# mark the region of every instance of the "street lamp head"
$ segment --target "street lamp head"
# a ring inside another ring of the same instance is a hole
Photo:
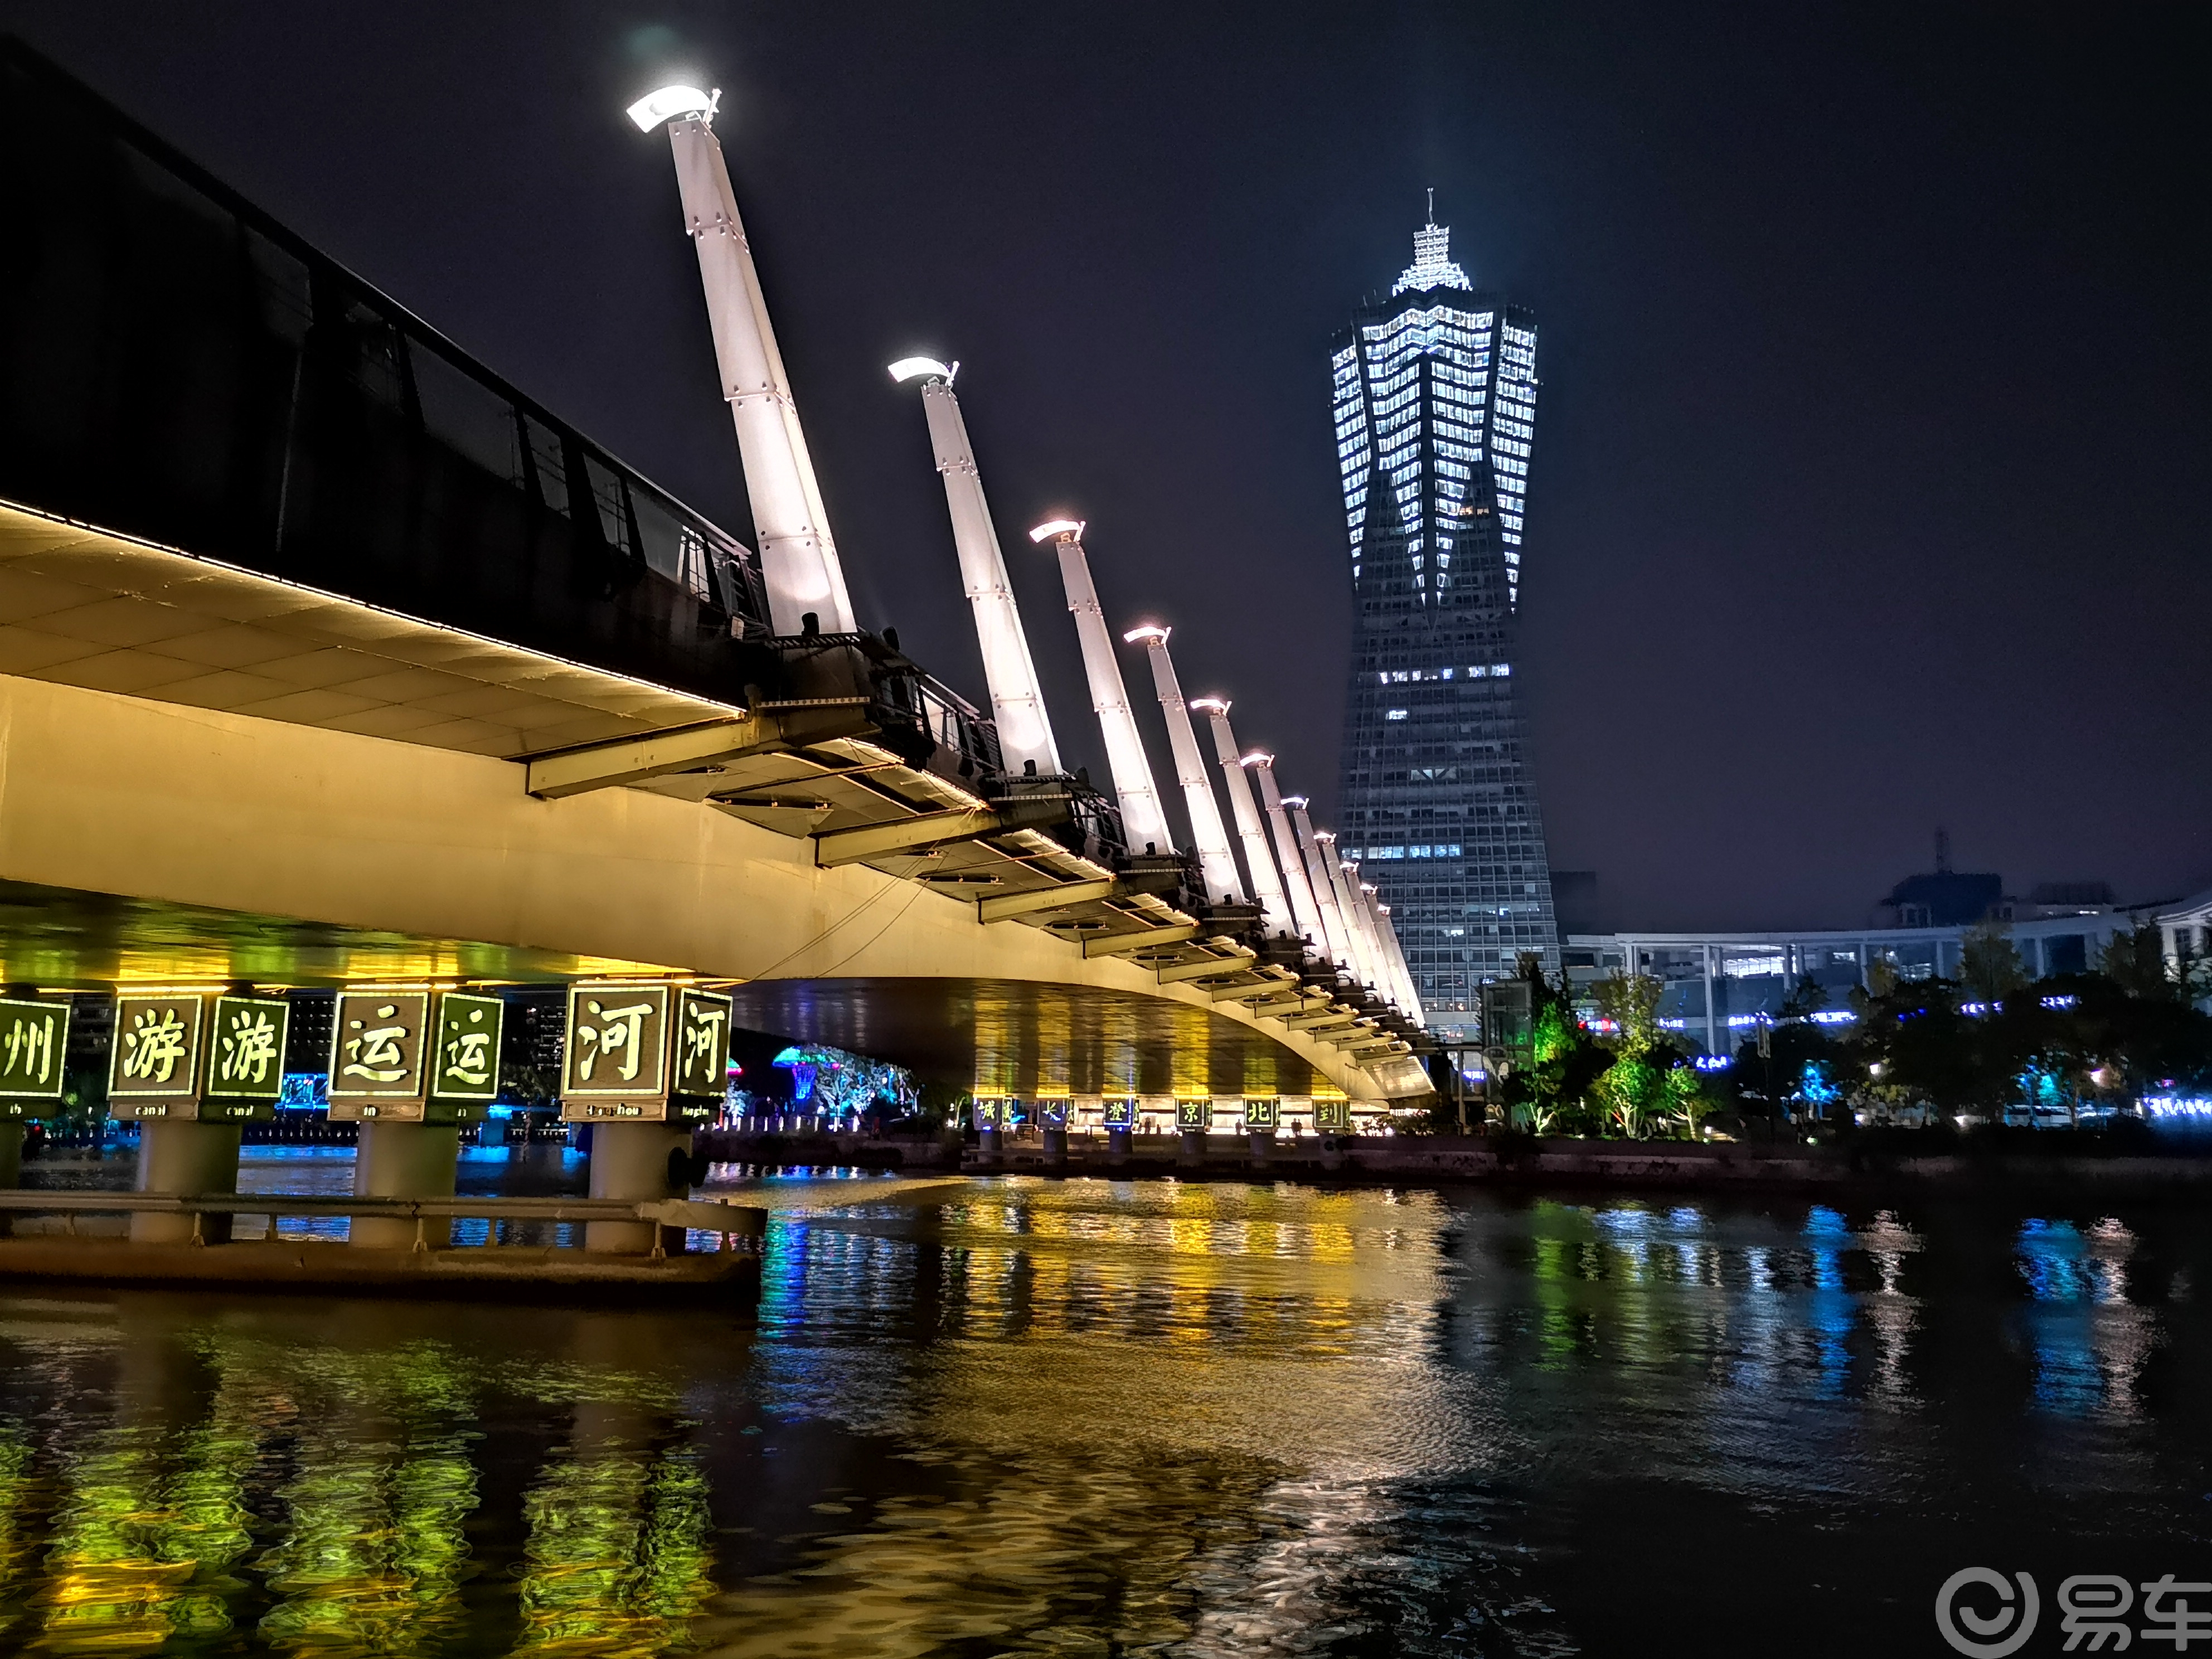
[[[690,117],[702,118],[710,124],[719,105],[720,89],[708,94],[689,85],[673,84],[654,90],[629,106],[626,113],[642,132],[650,132],[655,127],[678,118]]]
[[[1309,805],[1309,798],[1300,796],[1286,796],[1282,798],[1282,805],[1289,808],[1302,810]]]
[[[1128,631],[1123,635],[1125,642],[1134,643],[1142,641],[1164,645],[1168,640],[1171,630],[1166,627],[1148,623]]]
[[[1231,702],[1224,698],[1215,696],[1202,696],[1190,701],[1189,707],[1193,711],[1202,711],[1213,714],[1226,716],[1231,706]]]
[[[1054,519],[1036,526],[1029,532],[1033,544],[1042,544],[1049,539],[1064,538],[1079,540],[1085,526],[1085,522],[1066,519]]]
[[[913,379],[928,378],[940,380],[949,386],[956,376],[958,362],[948,364],[924,356],[915,356],[900,360],[889,365],[889,372],[895,381],[902,384]]]
[[[1257,767],[1272,769],[1275,757],[1270,752],[1256,749],[1240,757],[1239,765],[1245,767]]]

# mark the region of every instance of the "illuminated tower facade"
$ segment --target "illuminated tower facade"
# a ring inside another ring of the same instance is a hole
[[[1449,255],[1449,230],[1431,222],[1414,234],[1415,257],[1384,301],[1364,307],[1334,343],[1334,408],[1357,622],[1341,768],[1343,851],[1381,890],[1432,1029],[1473,1032],[1481,981],[1512,975],[1520,954],[1534,951],[1555,972],[1559,959],[1545,841],[1517,696],[1516,613],[1537,392],[1537,325],[1527,310],[1474,288]]]

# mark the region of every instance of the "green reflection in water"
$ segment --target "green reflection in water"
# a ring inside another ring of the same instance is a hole
[[[648,1441],[619,1431],[605,1433],[601,1413],[580,1412],[577,1443],[556,1454],[524,1502],[529,1539],[520,1593],[523,1629],[517,1652],[535,1656],[651,1656],[689,1646],[688,1627],[713,1591],[707,1480],[688,1447],[657,1450]]]
[[[261,1637],[278,1650],[333,1655],[414,1653],[434,1649],[459,1629],[463,1615],[459,1586],[469,1565],[463,1522],[477,1504],[476,1479],[468,1455],[473,1393],[463,1369],[441,1346],[420,1343],[374,1357],[320,1349],[301,1354],[291,1382],[301,1399],[298,1474],[283,1492],[290,1530],[258,1562],[271,1595],[283,1599],[260,1622]]]
[[[215,1382],[206,1419],[180,1432],[161,1419],[161,1400],[128,1401],[125,1421],[92,1437],[85,1449],[66,1460],[61,1484],[65,1495],[54,1518],[42,1588],[34,1601],[39,1631],[26,1650],[41,1653],[119,1652],[152,1648],[172,1639],[217,1638],[233,1627],[230,1603],[243,1584],[231,1570],[252,1546],[242,1495],[257,1448],[252,1403],[216,1355],[206,1355]]]

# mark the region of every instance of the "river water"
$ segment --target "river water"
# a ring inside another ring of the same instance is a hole
[[[1953,1204],[1891,1207],[1014,1178],[932,1182],[878,1177],[748,1182],[775,1208],[757,1307],[571,1308],[64,1291],[0,1293],[0,1652],[617,1656],[1363,1655],[1943,1652],[1929,1612],[1938,1585],[1961,1566],[2032,1571],[2049,1597],[2069,1573],[2209,1578],[2212,1235],[2187,1209],[2047,1211]],[[2055,1611],[2025,1652],[2061,1651]]]

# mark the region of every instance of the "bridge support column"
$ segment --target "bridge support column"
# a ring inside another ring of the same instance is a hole
[[[20,1120],[0,1121],[0,1188],[14,1188],[21,1184],[21,1156],[27,1126]],[[0,1215],[0,1237],[9,1237],[12,1231],[12,1216]]]
[[[1067,1160],[1067,1131],[1063,1127],[1048,1127],[1042,1130],[1043,1159],[1046,1168],[1065,1169]]]
[[[181,1120],[142,1119],[135,1191],[192,1196],[228,1195],[236,1193],[240,1136],[240,1124]],[[194,1235],[193,1216],[134,1212],[128,1237],[135,1243],[188,1243]],[[227,1243],[231,1237],[233,1218],[226,1214],[199,1217],[199,1236],[207,1243]]]
[[[1180,1132],[1180,1143],[1177,1158],[1177,1164],[1188,1167],[1202,1166],[1206,1161],[1209,1134],[1203,1129],[1184,1129]]]
[[[1251,1160],[1255,1165],[1264,1164],[1271,1159],[1276,1133],[1272,1129],[1255,1129],[1249,1132],[1249,1144]]]
[[[981,1161],[988,1164],[996,1164],[1002,1158],[1002,1131],[994,1124],[979,1128],[979,1151]]]
[[[592,1198],[650,1201],[688,1195],[691,1130],[682,1125],[636,1123],[619,1124],[603,1121],[593,1124],[589,1164],[589,1194]],[[657,1234],[674,1233],[676,1248],[680,1248],[682,1232],[648,1222],[593,1221],[586,1224],[586,1250],[643,1255],[653,1250]],[[665,1238],[660,1240],[664,1249],[672,1248]]]
[[[1130,1158],[1132,1150],[1133,1131],[1127,1127],[1115,1127],[1108,1129],[1108,1146],[1107,1160],[1109,1166],[1119,1167],[1125,1165]]]
[[[354,1190],[356,1196],[393,1198],[448,1198],[454,1194],[459,1131],[457,1126],[364,1120],[359,1127]],[[398,1218],[356,1217],[350,1222],[349,1242],[359,1247],[409,1249],[417,1239],[417,1223]],[[432,1218],[421,1223],[421,1236],[427,1247],[436,1249],[451,1244],[451,1219]]]

